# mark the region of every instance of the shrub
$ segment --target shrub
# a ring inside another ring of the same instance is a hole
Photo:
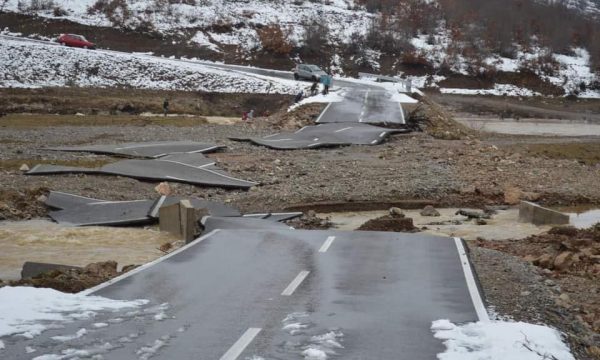
[[[275,54],[282,55],[289,55],[293,48],[292,44],[288,40],[290,32],[288,29],[284,32],[278,24],[271,24],[258,29],[257,31],[259,38],[264,49]]]
[[[53,15],[57,17],[59,17],[66,16],[67,14],[66,10],[65,10],[59,6],[55,6],[53,10]]]
[[[88,14],[92,14],[101,13],[105,15],[113,25],[123,27],[131,15],[126,0],[97,0],[93,5],[88,8]]]

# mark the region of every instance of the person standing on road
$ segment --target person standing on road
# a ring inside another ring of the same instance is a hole
[[[163,113],[165,117],[166,117],[169,110],[169,102],[168,98],[165,98],[163,104]]]
[[[324,88],[323,91],[323,95],[327,95],[329,93],[329,89],[332,83],[332,78],[330,74],[327,74],[322,76]]]
[[[311,93],[311,96],[313,96],[317,95],[318,91],[318,87],[319,83],[317,79],[315,79],[310,89]]]

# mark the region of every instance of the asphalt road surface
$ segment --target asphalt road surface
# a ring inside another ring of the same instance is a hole
[[[351,88],[345,93],[344,100],[339,102],[330,103],[317,119],[317,123],[338,123],[343,122],[358,123],[397,124],[403,125],[406,123],[401,103],[392,100],[392,95],[388,91],[366,88]]]
[[[93,319],[76,321],[60,329],[51,329],[30,340],[19,337],[3,338],[6,348],[2,355],[12,359],[29,359],[35,356],[26,352],[26,345],[36,350],[35,355],[76,353],[82,351],[109,359],[167,359],[171,360],[302,359],[311,354],[327,353],[329,359],[434,360],[444,345],[431,335],[431,321],[442,319],[460,323],[488,319],[460,240],[429,235],[377,232],[304,231],[292,230],[218,230],[177,251],[87,292],[115,299],[147,299],[151,302],[139,311],[102,314]],[[56,340],[55,336],[75,333],[84,327],[88,331],[81,337],[67,341]],[[93,327],[98,321],[109,325],[104,327]]]

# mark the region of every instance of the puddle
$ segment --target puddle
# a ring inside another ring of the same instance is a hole
[[[530,135],[553,136],[600,136],[600,124],[592,124],[581,121],[543,119],[530,119],[524,120],[504,119],[504,120],[480,118],[456,118],[457,121],[473,129],[480,131],[516,135]]]
[[[538,226],[528,223],[518,222],[518,208],[513,208],[506,210],[501,210],[490,219],[486,219],[487,225],[478,225],[471,221],[466,221],[466,217],[454,214],[460,209],[456,208],[443,208],[438,210],[441,216],[437,217],[424,217],[419,214],[420,210],[403,210],[405,215],[412,218],[415,226],[420,228],[424,226],[428,228],[424,233],[446,236],[457,236],[467,240],[475,240],[478,236],[490,240],[519,239],[532,235],[540,234],[550,229],[552,226]],[[389,211],[367,211],[363,212],[323,213],[318,216],[323,217],[329,217],[333,223],[334,229],[345,230],[354,230],[368,220],[387,215]],[[442,223],[461,220],[462,224],[431,224],[434,223]]]
[[[102,227],[67,227],[45,220],[31,220],[15,222],[0,222],[0,279],[7,280],[19,279],[22,266],[25,261],[43,262],[82,266],[95,262],[111,260],[117,261],[120,269],[123,265],[136,264],[142,264],[153,260],[165,254],[157,249],[161,244],[177,240],[170,235],[157,230],[136,228]]]

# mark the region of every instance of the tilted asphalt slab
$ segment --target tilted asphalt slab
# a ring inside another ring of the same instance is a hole
[[[98,168],[90,168],[47,165],[37,165],[25,174],[30,175],[40,175],[82,173],[124,176],[142,180],[157,181],[170,181],[186,183],[196,185],[214,186],[230,188],[242,188],[247,189],[257,184],[253,182],[235,178],[216,167],[214,162],[200,154],[174,154],[155,159],[142,160],[138,159],[123,160],[108,164]]]
[[[310,349],[325,351],[330,359],[431,360],[445,348],[441,341],[433,337],[430,328],[432,321],[445,318],[457,324],[488,319],[460,239],[421,234],[291,230],[217,230],[162,258],[85,292],[114,299],[147,299],[151,302],[141,310],[101,314],[92,319],[75,321],[60,329],[51,329],[30,340],[19,337],[2,337],[5,347],[3,355],[11,359],[29,359],[25,346],[36,349],[36,356],[88,351],[108,359],[146,358],[171,360],[304,359],[303,352]],[[74,334],[83,327],[88,330],[82,337],[65,342],[52,339],[56,335]],[[101,323],[109,325],[95,328],[91,323]]]
[[[361,123],[330,123],[304,127],[293,133],[282,133],[270,135],[262,138],[232,138],[232,140],[246,141],[276,149],[300,149],[326,147],[349,145],[374,145],[379,144],[384,141],[390,134],[407,132],[407,130],[401,129],[389,129]]]
[[[359,123],[386,124],[391,124],[402,125],[406,124],[404,113],[401,103],[393,100],[392,94],[386,90],[369,89],[361,88],[350,89],[345,93],[343,101],[330,103],[324,110],[316,121],[318,123]]]
[[[189,141],[160,141],[158,142],[124,143],[118,144],[96,145],[91,145],[67,147],[59,147],[47,148],[47,150],[74,152],[87,152],[101,154],[115,155],[131,157],[156,158],[171,154],[182,153],[206,153],[225,148],[225,146],[219,146],[214,144]]]
[[[149,200],[114,201],[101,200],[60,192],[51,191],[45,203],[48,207],[59,209],[48,213],[53,220],[59,223],[75,226],[106,225],[140,225],[155,222],[157,218],[160,207],[172,205],[184,199],[189,200],[192,206],[197,209],[206,209],[212,216],[227,217],[241,217],[242,215],[237,209],[220,203],[199,199],[174,196],[162,196],[157,199]]]

